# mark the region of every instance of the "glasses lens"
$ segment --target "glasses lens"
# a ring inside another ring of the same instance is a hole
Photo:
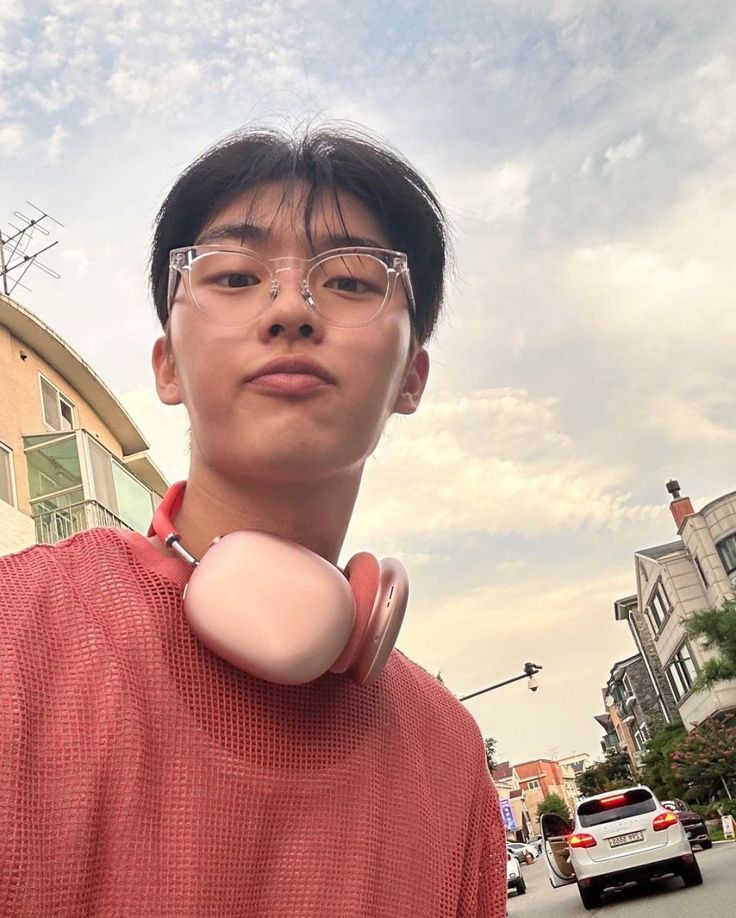
[[[271,286],[271,276],[267,265],[254,256],[243,252],[220,251],[198,255],[191,264],[190,275],[191,293],[196,303],[209,320],[216,324],[227,326],[240,326],[257,317],[270,304]]]
[[[356,253],[345,253],[324,259],[312,268],[307,278],[308,285],[316,308],[328,322],[345,327],[359,326],[369,322],[379,314],[386,300],[389,284],[389,274],[387,266],[379,257]]]

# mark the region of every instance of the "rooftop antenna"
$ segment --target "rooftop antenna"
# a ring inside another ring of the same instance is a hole
[[[3,293],[9,297],[17,286],[29,292],[30,288],[21,281],[31,267],[36,267],[55,279],[59,279],[61,275],[39,260],[40,256],[58,244],[58,240],[46,242],[51,233],[48,224],[52,223],[59,227],[64,225],[44,211],[27,200],[26,204],[35,212],[30,217],[17,210],[12,213],[17,223],[8,222],[12,232],[7,233],[0,229],[0,272]]]

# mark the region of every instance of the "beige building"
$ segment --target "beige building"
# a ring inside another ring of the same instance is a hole
[[[90,367],[51,329],[13,300],[0,293],[0,554],[16,551],[37,541],[54,542],[81,530],[100,525],[146,531],[154,508],[168,484],[148,455],[148,443],[121,404]]]
[[[678,536],[676,541],[635,552],[636,595],[617,601],[614,607],[616,618],[627,621],[648,672],[654,699],[662,714],[662,720],[673,721],[680,717],[688,731],[712,715],[736,709],[736,681],[725,682],[705,692],[693,692],[693,684],[699,671],[711,654],[686,634],[683,621],[691,613],[701,608],[718,606],[736,590],[736,492],[731,492],[711,502],[696,513],[689,498],[680,496],[678,482],[668,482],[668,489],[674,498],[670,505]]]
[[[558,760],[558,763],[562,770],[565,789],[565,796],[572,810],[580,799],[576,779],[579,774],[592,764],[593,761],[590,755],[586,753],[577,753]]]

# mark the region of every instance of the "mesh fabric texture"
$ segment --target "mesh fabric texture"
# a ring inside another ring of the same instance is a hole
[[[506,913],[505,839],[480,735],[472,718],[442,685],[397,651],[374,686],[360,687],[345,677],[329,674],[305,686],[280,686],[256,680],[216,657],[195,640],[183,616],[181,596],[191,569],[177,559],[164,557],[142,536],[97,528],[54,546],[38,546],[0,560],[0,915],[37,917],[260,916],[267,918],[445,918],[503,918]]]

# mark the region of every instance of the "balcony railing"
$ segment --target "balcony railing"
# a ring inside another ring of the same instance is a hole
[[[130,530],[131,528],[114,514],[96,501],[90,500],[74,504],[64,508],[59,508],[45,512],[35,517],[36,538],[39,543],[54,543],[62,540],[78,532],[97,527],[104,527]]]

